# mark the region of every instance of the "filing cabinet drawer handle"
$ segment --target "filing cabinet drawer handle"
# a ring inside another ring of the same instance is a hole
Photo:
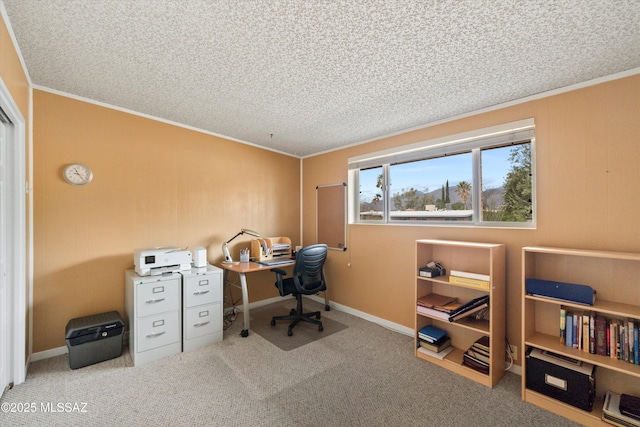
[[[162,298],[158,299],[151,299],[146,301],[147,304],[150,304],[164,301],[165,299],[166,298]]]
[[[200,295],[205,294],[211,292],[208,290],[204,290],[206,291],[197,291],[192,294],[196,295]]]
[[[210,323],[210,321],[205,321],[207,322],[203,322],[201,323],[199,322],[194,324],[193,326],[195,327],[199,327],[204,326]]]
[[[161,331],[163,332],[152,333],[145,336],[148,338],[153,338],[162,335],[166,333],[166,331]]]

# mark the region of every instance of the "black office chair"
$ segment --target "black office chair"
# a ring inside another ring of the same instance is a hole
[[[318,325],[318,331],[323,331],[323,326],[321,320],[315,320],[321,318],[320,311],[308,313],[303,313],[302,300],[302,295],[312,295],[327,289],[323,272],[323,267],[327,254],[327,245],[323,244],[317,244],[302,248],[297,252],[296,259],[296,263],[293,269],[293,278],[282,279],[287,273],[281,269],[272,269],[276,273],[277,279],[275,285],[278,289],[281,296],[285,296],[291,294],[296,297],[297,303],[297,308],[291,310],[290,314],[286,316],[276,316],[272,318],[271,325],[275,327],[276,321],[285,320],[292,321],[289,326],[287,333],[290,337],[293,333],[292,329],[301,321],[307,322]]]

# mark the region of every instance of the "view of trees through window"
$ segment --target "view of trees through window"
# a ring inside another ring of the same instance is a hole
[[[360,198],[360,220],[371,221],[383,221],[386,206],[389,221],[460,221],[527,222],[532,220],[532,195],[531,142],[514,145],[479,149],[478,164],[480,182],[473,182],[473,151],[425,159],[364,169],[359,170]],[[477,208],[480,218],[474,218],[474,194],[480,194],[480,202]],[[385,191],[385,173],[388,174],[388,191]],[[475,192],[478,185],[481,191]]]

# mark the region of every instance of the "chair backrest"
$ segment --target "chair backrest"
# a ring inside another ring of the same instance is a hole
[[[299,293],[306,294],[314,294],[321,291],[326,290],[326,285],[323,272],[323,266],[326,259],[328,249],[326,244],[317,244],[302,248],[297,252],[296,259],[296,263],[293,270],[293,277],[296,288]]]

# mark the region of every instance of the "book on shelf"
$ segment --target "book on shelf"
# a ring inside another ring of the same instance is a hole
[[[625,359],[627,362],[634,363],[635,357],[633,353],[633,327],[634,321],[630,319],[626,320],[627,333],[624,340],[626,346],[628,350],[628,357]]]
[[[640,327],[638,324],[639,322],[635,321],[637,322],[633,322],[633,361],[636,365],[640,365],[640,354],[638,354],[638,350],[640,350],[640,337],[638,336]]]
[[[431,293],[417,299],[417,304],[421,306],[429,308],[442,307],[456,302],[458,298],[454,297],[446,296],[434,293]]]
[[[567,313],[566,319],[565,336],[565,345],[571,347],[573,342],[573,334],[574,330],[573,325],[573,317],[571,314]]]
[[[475,273],[471,272],[456,270],[450,270],[450,275],[463,278],[467,278],[472,279],[488,282],[490,282],[490,276],[486,274]]]
[[[482,304],[474,307],[462,312],[458,312],[457,314],[449,316],[449,317],[448,321],[453,322],[462,318],[465,318],[473,314],[485,309],[489,307],[488,303],[484,303]]]
[[[435,352],[427,349],[423,347],[418,347],[417,350],[418,351],[429,356],[437,359],[442,360],[451,352],[454,350],[454,347],[450,346],[446,348],[439,352]]]
[[[598,340],[600,338],[601,350],[608,347],[607,340],[612,343],[611,346],[615,347],[617,343],[610,328],[607,332],[603,322],[607,319],[602,317],[598,326],[596,319],[598,317],[594,311],[572,311],[561,305],[560,312],[559,328],[560,342],[567,346],[579,349],[592,354],[598,354]],[[606,352],[607,355],[611,352]],[[605,352],[600,354],[605,355]]]
[[[489,296],[485,295],[471,300],[465,303],[452,303],[447,306],[439,306],[429,307],[418,304],[416,309],[418,313],[424,314],[435,318],[452,322],[479,312],[484,309],[488,308],[489,304]]]
[[[446,331],[443,330],[432,325],[426,325],[418,331],[419,338],[423,339],[428,342],[434,343],[441,339],[447,335]]]
[[[489,374],[489,364],[481,361],[475,358],[466,352],[465,352],[463,356],[463,362],[462,364],[466,366],[484,374]]]
[[[485,374],[489,374],[490,358],[490,343],[489,336],[483,336],[476,340],[463,355],[463,365],[467,366]]]
[[[470,356],[480,361],[484,362],[488,364],[490,363],[490,359],[489,354],[478,349],[472,348],[471,348],[467,350],[467,351]]]
[[[582,337],[582,328],[581,315],[578,313],[573,313],[573,317],[574,335],[572,345],[575,348],[579,348],[581,343]]]
[[[487,352],[490,350],[490,340],[489,336],[483,336],[478,339],[472,344],[472,347],[481,349]]]
[[[639,332],[640,320],[631,318],[624,319],[615,317],[607,317],[594,311],[571,311],[565,307],[560,307],[559,331],[560,341],[566,345],[589,353],[604,356],[634,364],[640,364]]]
[[[562,306],[560,309],[560,342],[561,344],[565,344],[566,340],[566,309]]]
[[[607,342],[606,335],[607,325],[607,321],[605,317],[597,315],[595,324],[596,330],[596,354],[604,356],[608,355],[607,354]]]
[[[582,327],[581,335],[582,339],[581,342],[581,350],[588,352],[589,350],[589,314],[585,313],[581,315],[581,329]]]
[[[619,359],[622,354],[623,347],[620,344],[619,338],[619,334],[624,333],[624,330],[621,330],[617,319],[612,319],[609,324],[609,334],[610,346],[609,357]]]
[[[452,312],[451,315],[455,315],[459,313],[467,311],[473,308],[489,302],[489,296],[487,295],[483,295],[485,296],[478,297],[471,300],[463,304],[457,309]]]
[[[489,290],[490,286],[490,282],[488,281],[456,276],[450,274],[449,279],[449,283],[453,284],[466,286],[473,287],[479,289],[485,290]]]
[[[441,306],[434,306],[433,308],[436,310],[450,314],[452,313],[462,306],[462,303],[458,302],[454,302],[449,304]]]
[[[595,322],[596,316],[595,312],[590,312],[589,317],[589,353],[594,354],[596,354],[596,345],[595,326]]]
[[[612,345],[611,336],[611,326],[612,326],[610,322],[607,322],[605,326],[605,341],[606,343],[605,347],[606,355],[609,356],[611,355],[611,343]]]
[[[420,339],[419,342],[420,347],[422,347],[437,353],[451,346],[451,342],[450,337],[446,336],[441,339],[433,343]]]
[[[450,314],[447,312],[439,310],[432,308],[425,307],[420,305],[417,305],[417,312],[421,314],[423,314],[439,319],[447,321],[449,318]]]

